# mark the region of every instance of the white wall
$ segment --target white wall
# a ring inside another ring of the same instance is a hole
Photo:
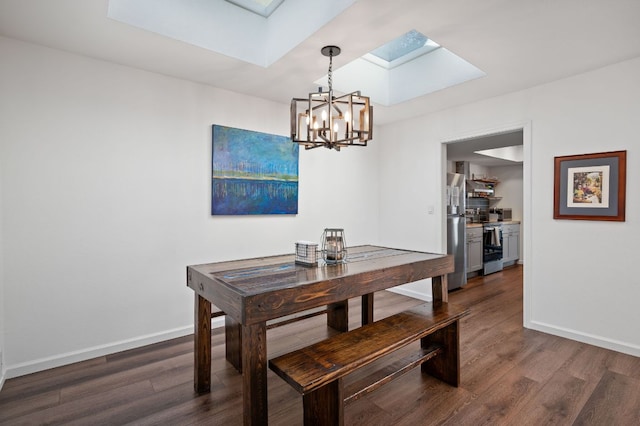
[[[486,166],[470,163],[469,166],[469,170],[472,179],[490,179],[496,177],[492,173],[490,168]]]
[[[4,350],[8,378],[18,375],[192,332],[193,314],[193,292],[185,286],[186,265],[237,258],[293,252],[295,240],[318,240],[325,227],[344,227],[349,244],[377,243],[378,215],[377,142],[362,149],[304,151],[300,153],[299,212],[298,216],[212,217],[210,211],[211,124],[218,124],[283,135],[288,135],[288,106],[37,46],[0,38],[0,93],[0,169],[2,220],[4,315]]]
[[[637,217],[640,205],[634,183],[639,181],[640,160],[636,120],[640,113],[640,58],[527,90],[383,127],[377,134],[383,141],[380,154],[389,167],[381,168],[381,181],[385,187],[381,192],[381,243],[388,241],[401,245],[445,250],[441,234],[444,227],[442,217],[425,215],[425,204],[437,203],[437,211],[442,211],[442,200],[437,193],[445,166],[440,142],[487,134],[494,130],[525,126],[524,206],[525,278],[525,326],[640,356],[640,337],[636,325],[640,323],[640,311],[636,306],[640,296],[640,285],[637,272],[632,267],[640,257],[640,246],[637,242],[640,226]],[[611,151],[628,150],[626,223],[553,220],[553,168],[555,156]],[[392,165],[404,165],[400,171]]]
[[[485,134],[497,129],[531,123],[524,167],[525,272],[525,326],[640,355],[640,337],[632,325],[640,323],[640,310],[634,308],[640,294],[637,275],[630,267],[640,255],[635,236],[640,234],[636,213],[640,207],[631,184],[627,194],[627,222],[621,223],[552,220],[553,156],[626,149],[628,153],[628,183],[638,182],[639,163],[635,120],[640,114],[640,58],[543,86],[376,129],[376,140],[366,149],[303,151],[300,156],[300,210],[298,216],[210,217],[211,123],[287,135],[288,106],[6,39],[0,37],[0,93],[0,207],[2,263],[0,282],[4,305],[0,313],[4,329],[3,348],[8,377],[191,332],[193,295],[185,284],[185,265],[292,251],[295,239],[317,239],[325,226],[344,226],[349,244],[376,243],[429,251],[445,250],[442,185],[445,163],[441,142]]]

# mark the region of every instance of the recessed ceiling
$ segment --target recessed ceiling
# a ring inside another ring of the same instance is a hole
[[[391,106],[471,80],[486,76],[484,72],[440,45],[423,34],[413,29],[375,49],[361,57],[341,67],[334,72],[333,87],[338,91],[345,93],[358,89],[374,102],[386,106]],[[316,81],[316,84],[328,85],[326,76]]]
[[[320,2],[310,2],[303,7],[297,1],[267,0],[223,0],[212,1],[190,0],[109,0],[107,16],[117,21],[256,65],[267,67],[277,61],[320,28],[336,17],[356,0],[324,0]]]

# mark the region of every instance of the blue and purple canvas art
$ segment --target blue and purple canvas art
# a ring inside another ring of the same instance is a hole
[[[298,214],[298,159],[299,147],[287,137],[216,125],[213,125],[212,150],[212,215],[251,215],[274,214]]]

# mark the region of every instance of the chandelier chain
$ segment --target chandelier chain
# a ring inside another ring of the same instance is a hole
[[[333,56],[332,51],[329,56],[329,63],[328,76],[328,80],[329,92],[332,92],[332,60]]]

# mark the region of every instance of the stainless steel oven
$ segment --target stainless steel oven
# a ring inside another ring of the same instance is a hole
[[[487,223],[483,225],[483,275],[487,275],[496,272],[503,270],[503,252],[502,229],[502,225],[498,223]]]

